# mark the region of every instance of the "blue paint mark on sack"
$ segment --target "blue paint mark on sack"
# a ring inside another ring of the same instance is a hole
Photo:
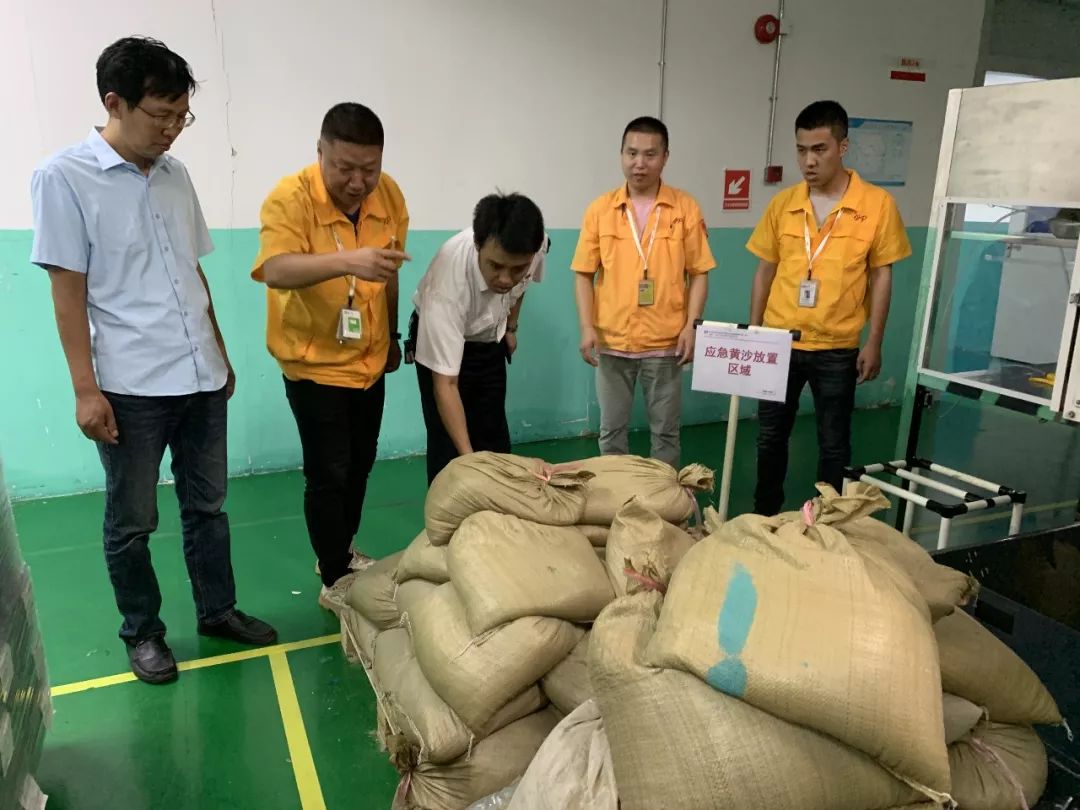
[[[707,672],[706,680],[713,688],[741,699],[747,688],[747,672],[741,658],[755,615],[758,601],[756,589],[749,571],[740,563],[736,563],[728,585],[727,593],[719,614],[717,628],[719,646],[725,657]]]

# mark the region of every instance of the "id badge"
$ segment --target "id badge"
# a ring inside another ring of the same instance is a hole
[[[338,341],[353,340],[359,340],[363,336],[361,315],[359,311],[347,308],[343,308],[340,313],[337,337]]]
[[[816,307],[818,296],[820,281],[813,279],[803,281],[800,285],[799,292],[798,306],[804,308],[812,308]]]
[[[651,306],[654,304],[655,290],[655,285],[653,279],[649,279],[639,282],[638,297],[638,306]]]

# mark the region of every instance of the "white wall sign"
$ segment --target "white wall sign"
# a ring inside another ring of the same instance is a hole
[[[731,325],[706,322],[698,327],[691,387],[695,390],[780,402],[785,401],[792,346],[792,335],[788,332],[777,330],[745,330]]]

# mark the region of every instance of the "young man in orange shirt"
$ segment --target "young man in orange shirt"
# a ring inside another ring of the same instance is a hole
[[[715,266],[699,204],[687,193],[662,183],[661,176],[669,155],[668,128],[656,118],[643,117],[634,120],[625,128],[620,152],[625,183],[594,200],[586,211],[572,267],[576,274],[575,289],[581,332],[580,350],[584,361],[597,368],[597,394],[601,410],[600,449],[602,454],[627,454],[629,421],[637,382],[641,383],[649,418],[652,456],[678,467],[680,454],[682,367],[693,359],[696,320],[702,317],[708,289],[707,273]]]
[[[268,286],[267,346],[282,368],[286,394],[296,421],[303,451],[305,519],[323,583],[320,602],[329,608],[346,585],[348,574],[367,560],[349,548],[359,528],[368,477],[375,461],[385,396],[384,374],[397,370],[401,360],[397,318],[397,272],[403,259],[409,216],[402,193],[392,178],[382,172],[384,133],[378,117],[364,105],[350,103],[335,105],[325,116],[318,145],[318,162],[281,181],[262,206],[260,252],[251,275]]]
[[[810,384],[816,412],[819,444],[818,479],[841,489],[844,468],[851,460],[851,422],[857,384],[875,379],[880,372],[882,341],[890,305],[892,265],[911,255],[911,247],[895,202],[889,193],[862,180],[856,172],[844,168],[843,157],[848,147],[848,115],[837,102],[823,101],[809,105],[798,117],[795,125],[798,160],[805,181],[776,195],[750,238],[747,248],[760,259],[752,286],[751,324],[801,331],[801,339],[795,342],[785,403],[762,402],[759,409],[758,472],[754,511],[765,516],[778,513],[784,506],[784,483],[788,461],[788,444],[803,388]],[[869,336],[860,351],[861,333],[869,318]]]

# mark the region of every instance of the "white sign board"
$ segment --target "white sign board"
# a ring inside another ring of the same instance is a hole
[[[696,390],[778,402],[785,401],[792,346],[791,332],[776,330],[758,331],[705,322],[697,330],[692,380],[692,388]]]

